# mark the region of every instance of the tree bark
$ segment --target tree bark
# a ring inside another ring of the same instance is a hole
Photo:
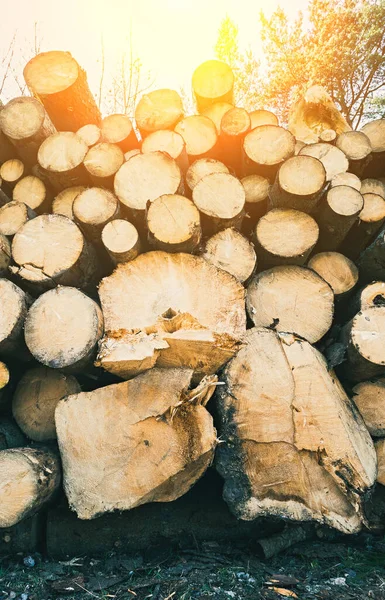
[[[173,130],[177,124],[184,116],[183,105],[182,101],[179,95],[176,91],[168,89],[160,89],[148,93],[142,96],[135,109],[135,120],[143,140],[149,134],[159,130]]]
[[[76,186],[67,188],[58,194],[53,201],[52,206],[52,213],[64,216],[71,220],[74,220],[73,209],[73,204],[76,198],[79,194],[87,189],[86,187],[82,186]]]
[[[115,175],[124,162],[124,155],[122,151],[117,145],[111,143],[103,142],[93,146],[88,150],[83,163],[90,179],[95,186],[113,189]]]
[[[274,179],[278,170],[284,161],[294,155],[295,147],[295,138],[290,132],[276,125],[263,125],[254,129],[246,135],[243,144],[244,158],[244,175],[257,174],[272,180]]]
[[[353,260],[370,244],[378,233],[385,222],[385,200],[380,196],[375,194],[367,193],[363,195],[364,204],[362,209],[359,214],[358,220],[354,223],[342,246],[342,251]]]
[[[381,284],[381,280],[385,280],[385,232],[381,231],[372,243],[361,253],[356,262],[360,270],[360,281],[363,283],[368,283],[374,281],[379,280],[375,286],[373,292],[377,297],[377,289]]]
[[[101,235],[102,242],[112,261],[116,266],[116,264],[128,262],[135,259],[139,254],[141,250],[141,244],[138,232],[134,225],[126,220],[119,219],[115,219],[106,224]]]
[[[201,228],[199,211],[191,200],[179,195],[171,194],[161,196],[152,202],[148,208],[146,216],[146,220],[148,232],[148,242],[156,249],[166,251],[171,253],[180,252],[193,253],[199,245],[202,233]]]
[[[357,267],[351,260],[342,254],[337,252],[322,252],[314,255],[309,261],[307,266],[320,275],[331,287],[334,293],[335,302],[338,303],[350,296],[354,290],[358,282],[359,274]]]
[[[196,115],[186,117],[177,124],[174,130],[182,136],[186,145],[186,150],[190,164],[199,158],[214,158],[217,148],[218,137],[214,123],[207,117]]]
[[[106,117],[102,120],[101,127],[102,140],[107,143],[116,145],[121,149],[123,153],[133,149],[138,148],[139,144],[136,134],[129,117],[124,114],[113,114]]]
[[[232,275],[241,283],[247,282],[253,274],[257,265],[257,258],[253,244],[249,241],[235,229],[229,228],[219,232],[209,239],[206,243],[204,252],[201,256],[218,268],[228,272]]]
[[[14,236],[19,230],[28,220],[32,219],[37,215],[27,205],[21,202],[12,201],[0,208],[0,234],[10,237]]]
[[[203,229],[212,234],[229,227],[240,229],[244,217],[245,197],[246,197],[244,188],[237,178],[229,174],[223,173],[211,173],[200,180],[193,189],[192,195],[193,201],[196,206],[202,214],[202,221]]]
[[[88,151],[88,147],[84,141],[74,133],[68,132],[60,132],[47,138],[40,147],[38,154],[38,162],[43,171],[44,175],[50,182],[55,191],[59,192],[69,187],[89,184],[89,178],[86,170],[83,164],[83,161]]]
[[[2,164],[10,159],[17,158],[17,152],[15,147],[11,143],[5,135],[0,128],[0,164]]]
[[[5,357],[10,356],[22,360],[29,359],[30,355],[27,351],[24,340],[24,323],[31,300],[19,287],[7,279],[0,279],[0,293],[2,300],[2,310],[0,316],[0,356]]]
[[[182,173],[186,173],[189,166],[188,158],[186,150],[186,145],[181,135],[173,131],[165,130],[159,130],[148,135],[143,141],[141,150],[144,155],[151,152],[159,151],[167,153],[171,158],[175,160],[181,170]]]
[[[370,381],[366,381],[359,383],[352,388],[352,398],[365,422],[367,428],[372,437],[385,437],[385,379],[381,378]]]
[[[223,162],[228,166],[240,177],[243,170],[243,143],[245,136],[251,127],[250,117],[245,109],[234,107],[224,114],[221,121],[221,128],[219,140],[220,152]]]
[[[194,188],[197,184],[203,177],[212,173],[229,173],[229,169],[223,163],[218,160],[210,158],[197,159],[197,160],[191,164],[186,173],[186,186],[189,192],[190,197]]]
[[[29,175],[19,180],[13,191],[13,200],[24,203],[26,205],[33,211],[39,214],[51,212],[52,198],[49,191],[43,181],[37,177],[32,175]]]
[[[290,208],[309,213],[313,212],[319,202],[325,187],[326,181],[326,173],[323,164],[318,160],[312,157],[299,155],[289,158],[279,169],[275,182],[270,191],[270,203],[272,208]]]
[[[234,76],[230,67],[226,64],[217,60],[210,60],[203,63],[194,71],[192,79],[192,86],[197,106],[198,112],[201,113],[213,104],[220,102],[225,102],[233,105],[233,98]]]
[[[336,175],[347,171],[349,166],[349,162],[345,154],[339,148],[327,143],[316,143],[305,145],[300,151],[298,156],[311,156],[321,161],[324,166],[326,173],[326,179],[329,183]]]

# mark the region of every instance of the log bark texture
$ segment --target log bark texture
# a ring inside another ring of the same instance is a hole
[[[385,201],[380,195],[369,193],[364,193],[363,198],[364,202],[363,207],[359,214],[357,219],[350,230],[341,248],[344,253],[354,260],[373,240],[385,223]]]

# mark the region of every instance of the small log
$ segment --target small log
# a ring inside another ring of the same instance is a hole
[[[138,147],[139,143],[130,118],[125,114],[113,114],[106,117],[102,120],[101,126],[102,140],[108,143],[117,145],[121,149],[123,153]]]
[[[206,242],[204,253],[202,254],[203,258],[211,263],[218,268],[228,272],[242,283],[248,281],[254,272],[257,264],[257,257],[253,245],[242,235],[237,230],[232,228],[228,228],[217,233]]]
[[[337,132],[333,129],[324,129],[320,134],[320,140],[321,142],[330,143],[335,143],[337,138]]]
[[[54,415],[57,404],[63,398],[69,395],[79,393],[81,388],[74,376],[61,373],[54,369],[40,367],[26,371],[20,380],[16,388],[12,401],[12,412],[15,420],[22,431],[32,440],[42,442],[57,439]]]
[[[87,124],[77,130],[76,134],[86,143],[89,148],[101,142],[101,137],[102,135],[100,127],[94,124]]]
[[[3,417],[0,420],[0,451],[6,450],[11,448],[15,448],[24,446],[28,443],[26,438],[16,423],[11,418]]]
[[[116,196],[118,197],[124,208],[143,221],[146,207],[148,201],[152,202],[161,195],[178,193],[181,189],[182,183],[182,175],[180,169],[174,160],[165,153],[157,151],[147,154],[139,154],[133,157],[122,165],[115,176],[114,188]]]
[[[41,168],[55,190],[59,192],[66,188],[79,185],[88,185],[89,179],[83,164],[84,159],[88,151],[88,147],[84,141],[74,133],[68,132],[59,132],[48,137],[39,148],[38,155],[38,161]]]
[[[375,446],[377,457],[378,472],[377,475],[377,482],[382,485],[385,485],[385,439],[380,439],[375,442]]]
[[[359,290],[350,301],[345,313],[345,322],[351,320],[358,313],[370,307],[377,306],[385,306],[385,282],[381,281],[374,281]],[[358,266],[359,262],[357,262]]]
[[[127,152],[124,155],[124,159],[126,163],[131,157],[136,156],[136,155],[141,153],[141,151],[137,148],[132,150],[131,150]]]
[[[234,107],[224,114],[221,121],[220,144],[220,149],[223,162],[232,169],[240,177],[243,167],[242,162],[243,152],[243,141],[246,134],[250,129],[250,119],[249,115],[245,109]]]
[[[355,264],[348,258],[342,254],[337,252],[321,252],[313,256],[308,262],[308,266],[322,277],[331,287],[334,293],[335,302],[339,302],[346,299],[352,293],[358,282],[359,272]]]
[[[148,135],[143,141],[141,150],[144,155],[150,152],[160,151],[167,153],[170,157],[174,159],[183,173],[187,171],[189,164],[184,140],[181,135],[173,131],[165,130],[159,130]]]
[[[361,181],[357,176],[352,173],[344,172],[345,173],[340,173],[334,176],[330,183],[330,187],[335,187],[343,185],[346,186],[351,187],[361,192],[362,185]],[[385,193],[384,196],[385,198]]]
[[[234,76],[230,67],[223,62],[216,60],[210,60],[203,63],[194,71],[192,79],[192,86],[198,110],[198,112],[202,112],[211,105],[220,102],[224,102],[233,104],[233,98]]]
[[[345,132],[339,135],[336,141],[336,147],[343,151],[349,161],[349,171],[358,176],[362,176],[363,172],[371,160],[372,147],[369,139],[363,132],[355,131],[348,132]]]
[[[41,101],[57,130],[67,132],[75,132],[81,127],[88,124],[100,125],[101,115],[88,86],[86,75],[70,53],[61,51],[51,51],[38,54],[29,61],[24,69],[24,78],[31,93]]]
[[[16,285],[7,279],[0,279],[0,295],[2,299],[2,310],[0,314],[0,356],[5,357],[9,356],[23,360],[30,358],[25,346],[23,333],[24,327],[24,323],[30,303],[30,298]]]
[[[279,266],[262,272],[252,278],[247,290],[246,303],[248,314],[256,327],[271,327],[277,331],[294,333],[313,343],[319,341],[331,327],[334,307],[334,295],[330,286],[318,274],[311,270],[300,266],[290,265],[286,266]]]
[[[370,381],[366,381],[359,383],[352,388],[352,398],[365,422],[367,428],[372,437],[385,437],[385,378],[381,378]]]
[[[23,162],[18,159],[10,159],[1,165],[0,170],[0,177],[3,181],[3,182],[7,183],[10,188],[13,188],[16,184],[23,176],[25,172],[25,168]]]
[[[225,443],[218,445],[216,466],[225,481],[223,495],[231,511],[240,519],[250,521],[263,516],[301,521],[315,520],[345,533],[359,532],[365,522],[364,501],[374,484],[376,476],[376,458],[373,443],[362,419],[349,400],[334,373],[329,371],[324,357],[307,342],[289,334],[278,334],[272,330],[255,328],[248,331],[244,341],[244,346],[226,367],[221,378],[225,385],[218,387],[216,395],[220,439]]]
[[[361,189],[361,194],[371,193],[379,195],[385,199],[385,185],[384,181],[377,179],[368,178],[362,180]]]
[[[52,206],[52,213],[61,215],[65,216],[71,220],[74,220],[73,209],[73,204],[76,198],[79,194],[87,189],[86,187],[82,186],[75,186],[73,187],[67,188],[58,194],[53,201]]]
[[[111,143],[103,142],[95,145],[88,150],[83,163],[91,181],[95,186],[113,188],[114,180],[115,175],[124,162],[124,154],[120,147]]]
[[[349,167],[349,161],[345,154],[339,149],[331,144],[323,143],[315,143],[313,144],[308,144],[300,150],[299,156],[311,156],[321,161],[325,168],[327,181],[331,181],[336,175],[347,171]]]
[[[316,252],[327,251],[333,251],[338,249],[345,240],[346,236],[353,226],[362,210],[364,204],[364,200],[361,194],[356,189],[343,185],[331,188],[327,193],[326,197],[323,198],[314,214],[316,220],[320,229],[319,241],[316,248]],[[345,254],[344,250],[341,251]]]
[[[97,244],[101,242],[101,234],[104,227],[108,222],[119,217],[119,202],[115,195],[110,191],[102,188],[92,187],[78,194],[73,203],[73,209],[74,219],[80,227],[87,239]]]
[[[307,259],[318,240],[319,230],[317,223],[311,216],[303,212],[291,209],[282,209],[278,208],[271,210],[259,220],[254,232],[258,258],[259,260],[259,268],[263,270],[271,267],[285,264],[290,265],[304,265]]]
[[[7,274],[8,268],[10,264],[11,260],[11,246],[9,241],[4,234],[0,234],[0,276]]]
[[[244,188],[237,178],[229,174],[223,173],[213,173],[202,178],[195,186],[192,193],[193,202],[204,217],[203,227],[213,233],[229,227],[240,228],[244,217],[245,193]]]
[[[270,111],[262,109],[258,109],[250,112],[249,114],[251,123],[251,129],[255,129],[257,127],[264,125],[274,125],[278,126],[279,122],[278,118],[275,114]]]
[[[23,96],[14,99],[7,103],[0,112],[0,127],[3,132],[16,148],[19,155],[25,165],[32,167],[37,161],[38,150],[43,141],[49,136],[57,131],[56,130],[42,104],[36,99],[31,97]]]
[[[312,212],[318,203],[326,183],[326,174],[325,169],[321,161],[310,156],[304,156],[300,155],[289,158],[280,168],[277,175],[276,180],[270,191],[270,203],[273,208],[291,208],[305,212]]]
[[[217,102],[219,103],[212,104],[205,109],[201,114],[211,119],[216,127],[217,133],[219,135],[221,131],[221,122],[222,118],[227,111],[233,108],[233,105],[227,102]]]
[[[39,214],[50,212],[51,207],[50,196],[45,184],[42,180],[37,177],[29,174],[28,176],[24,177],[18,181],[13,190],[13,200],[19,202],[26,204],[31,210]]]
[[[19,229],[30,219],[34,218],[36,215],[27,205],[21,202],[12,201],[0,208],[0,234],[10,237],[16,234]]]
[[[80,372],[90,364],[96,351],[96,346],[103,333],[103,317],[99,306],[87,296],[75,288],[69,287],[59,287],[43,294],[35,301],[28,313],[25,323],[25,341],[31,353],[39,362],[48,367],[58,369],[64,369],[68,372]]]
[[[259,219],[267,212],[268,198],[270,186],[269,180],[259,175],[253,174],[245,177],[240,180],[245,190],[245,208],[246,214],[243,223],[243,229],[246,234],[250,234],[255,227]]]
[[[371,243],[385,222],[385,200],[379,195],[366,192],[363,196],[364,204],[362,209],[359,214],[358,218],[350,230],[342,246],[342,251],[353,260]]]
[[[306,143],[299,140],[296,140],[295,147],[294,155],[297,156],[298,156],[303,147],[305,147]]]
[[[368,165],[363,176],[371,178],[383,177],[384,173],[385,159],[385,119],[377,119],[368,123],[361,128],[361,132],[365,134],[369,138],[372,149],[372,160]]]
[[[8,368],[5,363],[0,361],[0,413],[7,411],[8,406],[9,394],[7,393],[9,390],[8,384],[10,379],[10,373]],[[5,448],[0,448],[1,450]]]
[[[176,91],[168,89],[158,89],[142,96],[137,105],[135,111],[135,121],[143,140],[149,134],[155,131],[166,129],[173,130],[177,124],[184,116],[183,105],[182,101],[179,95]]]
[[[203,158],[197,160],[191,164],[186,173],[186,185],[191,194],[196,185],[203,177],[212,173],[229,173],[229,168],[221,162],[215,159],[207,158]]]
[[[115,219],[106,224],[101,235],[102,242],[113,263],[116,264],[128,262],[136,258],[140,252],[141,246],[139,235],[137,230],[133,224],[125,220],[119,219]]]
[[[59,285],[75,285],[81,288],[86,288],[94,283],[97,275],[97,265],[95,251],[85,240],[80,230],[74,222],[64,216],[56,215],[41,215],[27,222],[15,235],[12,242],[12,254],[15,264],[11,269],[12,273],[20,277],[22,281],[29,284],[31,288],[39,292],[47,290]]]
[[[148,231],[148,242],[156,249],[173,253],[178,252],[183,252],[190,253],[194,252],[199,245],[201,238],[201,228],[199,211],[192,201],[180,195],[171,194],[161,196],[152,202],[149,207],[147,212],[146,219]]]
[[[175,128],[175,132],[179,133],[185,141],[186,146],[186,150],[190,163],[199,158],[212,157],[215,152],[218,138],[215,125],[208,117],[194,115],[185,118],[178,123]]]
[[[294,154],[295,146],[295,138],[290,132],[276,125],[263,125],[254,129],[246,135],[243,143],[244,157],[244,174],[247,175],[255,173],[263,176],[269,179],[273,179],[282,163]]]
[[[0,452],[0,527],[10,527],[31,516],[53,499],[55,492],[59,489],[61,478],[60,460],[56,454],[51,451],[32,448],[14,448]]]

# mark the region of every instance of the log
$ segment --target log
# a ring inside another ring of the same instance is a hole
[[[1,189],[2,181],[0,177],[0,208],[11,201],[11,198]],[[8,193],[8,190],[7,191]]]
[[[244,283],[248,281],[254,272],[257,264],[257,257],[252,243],[235,229],[229,228],[217,233],[206,242],[204,253],[202,255],[205,259],[218,268],[228,272],[236,278],[239,282]]]
[[[111,143],[103,142],[95,145],[88,150],[83,163],[90,179],[95,186],[113,189],[115,175],[124,162],[124,154],[120,147]]]
[[[282,163],[289,158],[294,155],[295,145],[295,138],[290,132],[276,125],[262,125],[249,132],[245,137],[243,145],[244,155],[244,175],[254,174],[258,174],[269,179],[273,179]]]
[[[7,274],[8,270],[11,260],[11,246],[9,241],[4,234],[0,234],[0,276]]]
[[[31,167],[35,165],[37,161],[38,150],[43,141],[49,136],[57,131],[56,130],[42,104],[34,98],[26,96],[15,98],[8,102],[0,112],[0,128],[14,146],[25,165]]]
[[[380,195],[369,193],[364,193],[363,198],[364,204],[362,209],[359,214],[358,218],[353,225],[342,246],[342,251],[353,260],[370,244],[378,233],[385,222],[385,201]]]
[[[175,132],[179,133],[185,141],[186,146],[186,150],[190,163],[199,158],[210,157],[214,157],[218,138],[215,125],[208,117],[194,115],[186,117],[177,124],[175,128]]]
[[[224,114],[221,121],[220,144],[221,157],[224,163],[228,166],[239,176],[241,176],[243,167],[243,143],[246,133],[251,129],[251,124],[249,115],[245,109],[234,107]]]
[[[316,248],[316,252],[327,251],[334,251],[341,247],[341,251],[345,254],[343,242],[356,221],[362,210],[364,204],[364,200],[361,194],[355,189],[344,185],[331,188],[322,200],[314,213],[314,217],[319,225],[320,231],[319,241]],[[346,253],[348,257],[351,254]]]
[[[334,295],[330,286],[318,274],[311,270],[300,266],[290,265],[286,266],[278,266],[262,272],[253,277],[247,289],[246,304],[248,314],[256,327],[270,327],[280,332],[295,333],[311,343],[315,343],[321,339],[331,327],[334,307]]]
[[[377,478],[377,482],[382,485],[385,485],[385,439],[380,439],[375,442],[375,446],[377,457],[378,471]]]
[[[308,262],[308,266],[322,277],[331,287],[334,293],[335,303],[340,302],[350,296],[354,290],[358,282],[359,274],[357,267],[351,260],[342,254],[337,252],[322,252],[314,255]]]
[[[342,185],[346,186],[351,187],[361,192],[362,185],[361,181],[357,176],[352,173],[344,172],[345,173],[340,173],[333,177],[330,183],[330,187],[336,187]]]
[[[73,209],[73,204],[76,198],[79,194],[87,189],[86,187],[82,186],[76,186],[67,188],[60,192],[54,199],[52,205],[52,213],[64,216],[71,220],[74,220]]]
[[[0,421],[0,451],[7,450],[7,449],[21,447],[27,444],[26,438],[20,429],[14,421],[10,418],[2,417]]]
[[[152,202],[161,195],[168,194],[175,194],[181,192],[182,180],[182,175],[180,169],[174,160],[165,153],[157,151],[147,154],[139,154],[133,157],[122,165],[115,176],[114,189],[116,195],[120,201],[124,210],[143,222],[146,206],[148,201]]]
[[[60,400],[69,395],[81,392],[80,386],[74,376],[61,373],[56,370],[43,367],[27,370],[20,380],[16,388],[12,401],[12,411],[14,419],[25,435],[32,440],[39,442],[44,442],[57,439],[54,416],[56,407]]]
[[[380,378],[370,381],[366,381],[359,383],[352,388],[352,398],[360,413],[363,418],[367,428],[372,437],[385,437],[385,378]]]
[[[374,177],[383,177],[384,173],[385,159],[385,119],[376,119],[366,124],[361,128],[361,132],[365,134],[369,138],[372,149],[372,160],[368,165],[363,176],[371,178]]]
[[[349,167],[349,161],[345,154],[339,148],[327,143],[315,143],[313,144],[308,144],[300,150],[299,156],[311,156],[321,161],[324,166],[326,173],[326,178],[329,183],[336,175],[347,171]]]
[[[128,262],[137,257],[141,249],[141,245],[139,235],[137,230],[133,224],[125,220],[119,219],[114,219],[104,226],[101,236],[102,242],[112,261],[116,266],[116,264]]]
[[[213,376],[202,382],[198,388],[189,390],[193,373],[191,369],[153,369],[130,381],[89,392],[73,395],[58,404],[56,411],[56,424],[59,446],[63,462],[64,487],[70,506],[77,514],[80,519],[91,519],[104,513],[116,510],[127,510],[148,502],[170,502],[185,494],[203,474],[212,461],[216,444],[216,433],[211,416],[204,407],[214,391],[217,377]],[[113,446],[106,444],[112,430],[114,434]]]
[[[360,190],[362,194],[371,193],[379,195],[385,199],[385,184],[382,180],[370,178],[362,179],[361,190]]]
[[[11,266],[11,272],[19,277],[22,282],[26,283],[34,290],[38,292],[53,288],[57,285],[73,285],[85,289],[94,284],[98,273],[98,267],[94,248],[87,243],[77,225],[69,219],[61,215],[41,215],[27,222],[15,235],[12,242],[12,256],[16,266]]]
[[[8,160],[15,158],[17,158],[17,154],[16,149],[11,143],[5,135],[0,128],[0,164],[2,164]]]
[[[22,360],[30,357],[25,346],[23,333],[24,325],[31,299],[20,288],[10,281],[6,279],[0,279],[0,296],[2,299],[2,310],[0,313],[0,356],[4,357],[10,356]]]
[[[361,289],[355,294],[350,303],[349,310],[349,314],[348,318],[349,320],[355,316],[359,312],[373,306],[385,306],[385,282],[381,281],[374,281]]]
[[[374,289],[369,287],[364,294],[363,290],[364,297],[361,302],[372,304],[379,293],[382,298],[382,280],[385,280],[385,232],[381,231],[372,243],[361,253],[356,262],[360,270],[360,279],[362,283],[369,283],[378,280],[374,285]],[[378,298],[376,302],[377,303],[381,302],[380,298]],[[358,308],[356,312],[362,309]]]
[[[374,378],[385,374],[385,307],[381,306],[372,306],[361,311],[347,324],[342,328],[339,341],[345,347],[345,360],[339,368],[339,372],[348,380],[354,382],[358,382]]]
[[[61,51],[51,51],[38,54],[29,61],[24,69],[24,78],[31,93],[42,102],[47,112],[58,131],[75,132],[81,127],[88,124],[100,125],[101,115],[88,86],[86,75],[70,53]]]
[[[124,158],[125,162],[127,161],[134,156],[141,153],[141,151],[137,148],[132,150],[131,150],[127,152],[124,154]]]
[[[16,448],[0,451],[0,528],[10,527],[31,516],[52,500],[60,485],[61,479],[60,461],[57,455],[51,451],[24,447],[26,448]]]
[[[275,182],[270,191],[270,203],[272,208],[291,208],[305,212],[312,212],[319,202],[322,193],[325,187],[326,181],[326,174],[325,169],[321,161],[310,156],[304,156],[300,155],[289,158],[279,169]]]
[[[243,229],[246,234],[250,234],[255,227],[259,219],[267,212],[268,198],[270,186],[269,180],[261,176],[254,174],[244,177],[240,180],[245,190],[245,208],[246,214],[243,223]]]
[[[178,252],[193,253],[199,245],[202,235],[199,212],[193,202],[183,196],[174,194],[168,194],[161,196],[152,202],[147,211],[146,220],[148,232],[148,242],[156,249],[173,253]]]
[[[234,75],[230,67],[222,61],[214,60],[210,60],[201,64],[194,72],[192,78],[192,86],[198,110],[198,112],[202,112],[211,105],[220,102],[224,102],[233,104]]]
[[[259,263],[259,268],[263,270],[272,267],[282,265],[304,265],[307,259],[318,240],[319,230],[317,223],[310,215],[297,210],[276,208],[271,210],[259,220],[254,232],[257,252]]]
[[[336,147],[343,151],[349,162],[349,171],[358,176],[362,176],[365,169],[371,160],[372,147],[369,139],[363,132],[357,131],[348,131],[350,132],[345,132],[339,135],[336,141]]]
[[[237,178],[229,174],[223,173],[212,173],[202,178],[195,186],[192,193],[193,202],[203,215],[203,228],[214,234],[218,231],[229,227],[240,228],[244,217],[245,193],[244,188]]]
[[[42,144],[38,152],[38,162],[44,174],[50,182],[55,191],[59,192],[66,188],[81,185],[88,185],[89,179],[83,164],[83,161],[88,151],[88,146],[83,140],[74,133],[68,132],[59,132],[48,137]]]
[[[177,124],[184,116],[183,105],[182,101],[179,95],[176,91],[168,89],[160,89],[148,93],[142,96],[137,105],[135,111],[135,118],[136,124],[140,132],[142,139],[152,132],[165,129],[173,130]]]
[[[227,111],[233,108],[233,105],[227,102],[220,102],[209,105],[206,109],[202,111],[202,115],[207,117],[211,119],[216,127],[217,133],[219,135],[221,131],[221,122],[222,118]]]
[[[4,362],[0,361],[0,413],[7,411],[8,405],[9,395],[8,393],[10,388],[7,387],[10,379],[10,374],[9,369]]]
[[[138,148],[139,144],[137,137],[130,118],[125,114],[113,114],[104,118],[101,123],[101,128],[102,140],[108,143],[117,145],[121,149],[123,153],[133,149]]]
[[[103,315],[98,305],[87,296],[75,288],[69,287],[59,287],[43,294],[34,302],[29,311],[25,323],[25,341],[32,355],[42,364],[53,369],[64,369],[69,373],[80,372],[90,364],[96,351],[97,344],[103,333]]]
[[[100,347],[97,364],[112,373],[128,378],[153,366],[184,366],[195,369],[194,380],[199,380],[203,375],[215,373],[237,350],[246,326],[246,317],[244,309],[244,289],[236,279],[224,271],[218,269],[202,258],[186,254],[170,254],[157,251],[140,255],[135,260],[118,267],[111,276],[102,280],[99,289],[107,334]],[[205,294],[202,302],[202,292],[204,288]]]
[[[229,173],[229,168],[221,162],[215,159],[207,158],[198,159],[191,164],[186,173],[186,185],[191,194],[196,185],[203,177],[212,173]]]
[[[19,180],[13,190],[13,200],[19,202],[23,203],[29,207],[33,211],[39,214],[48,213],[51,209],[51,198],[46,186],[42,180],[37,177],[32,175],[28,175]]]
[[[337,132],[333,129],[324,129],[320,134],[320,141],[322,142],[331,143],[335,144],[337,137]]]
[[[23,162],[18,159],[10,159],[1,165],[0,170],[0,178],[12,189],[16,184],[23,176],[25,172],[25,168]]]
[[[189,166],[185,143],[181,135],[173,131],[165,130],[159,130],[148,135],[143,141],[141,150],[144,155],[150,152],[160,151],[167,153],[171,158],[175,160],[182,172],[185,173]]]
[[[76,133],[87,145],[89,148],[101,142],[101,137],[102,135],[100,127],[94,124],[87,124],[78,129]]]
[[[25,556],[39,551],[45,542],[42,538],[45,526],[45,520],[43,514],[38,514],[26,519],[20,523],[13,527],[7,528],[2,528],[0,532],[0,554],[15,556],[19,553]]]
[[[317,521],[345,533],[357,533],[365,523],[364,501],[374,484],[376,476],[376,458],[373,444],[361,417],[350,402],[338,380],[328,368],[324,357],[307,342],[289,334],[279,334],[270,330],[254,328],[248,331],[244,346],[226,368],[222,377],[225,385],[218,388],[216,405],[219,416],[219,433],[224,443],[218,446],[216,466],[225,481],[223,496],[231,510],[238,518],[249,521],[261,517],[279,517],[296,521]]]
[[[250,112],[249,114],[251,123],[251,129],[255,129],[257,127],[264,125],[274,125],[278,126],[279,122],[278,118],[275,114],[270,111],[263,109],[259,109]]]
[[[30,219],[34,218],[36,215],[27,205],[21,202],[12,201],[0,208],[0,234],[10,237],[16,234],[19,229]]]

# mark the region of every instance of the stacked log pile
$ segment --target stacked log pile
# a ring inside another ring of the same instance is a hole
[[[354,133],[324,90],[315,85],[292,109],[288,129],[269,111],[257,106],[251,113],[234,105],[232,69],[217,60],[202,64],[192,76],[198,114],[186,116],[178,92],[165,89],[146,93],[137,104],[134,124],[126,114],[102,117],[88,87],[86,75],[71,54],[55,51],[37,55],[23,71],[31,96],[13,99],[0,110],[0,299],[0,531],[27,522],[65,494],[71,509],[84,521],[109,512],[130,510],[142,504],[172,502],[186,493],[213,463],[224,480],[223,496],[235,518],[248,522],[266,516],[294,521],[312,521],[350,534],[372,525],[365,508],[376,486],[385,484],[385,120],[373,121]]]

